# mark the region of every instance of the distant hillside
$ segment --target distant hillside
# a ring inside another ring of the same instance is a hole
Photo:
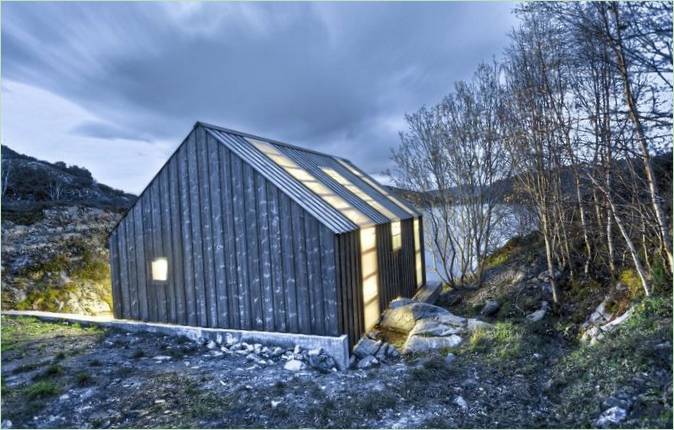
[[[61,162],[51,163],[18,153],[3,144],[1,148],[2,166],[2,213],[4,217],[21,222],[21,218],[31,213],[41,212],[42,209],[58,206],[77,206],[99,208],[118,212],[129,208],[135,200],[135,196],[97,182],[86,168]]]
[[[652,158],[653,167],[661,196],[672,195],[672,183],[673,155],[671,151],[655,155]],[[391,186],[384,187],[395,196],[401,197],[421,208],[428,204],[429,201],[433,201],[440,192],[436,190],[424,192],[408,190]],[[486,192],[498,196],[499,200],[505,202],[511,202],[517,198],[518,188],[517,177],[509,177],[494,183]],[[571,168],[565,166],[561,171],[563,191],[566,194],[571,194],[575,192],[574,183]],[[634,166],[638,175],[645,176],[643,172],[643,166],[638,158],[633,160]],[[626,169],[627,167],[625,160],[619,160],[616,165],[618,169]],[[458,192],[455,188],[451,188],[448,192],[453,196],[458,196]]]

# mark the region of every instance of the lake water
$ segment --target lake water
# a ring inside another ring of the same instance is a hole
[[[514,236],[526,234],[534,230],[533,224],[522,221],[527,217],[521,207],[517,207],[510,205],[500,205],[497,209],[502,215],[500,220],[495,227],[492,236],[492,250],[496,249],[502,246]],[[433,257],[434,251],[432,238],[433,226],[429,219],[430,215],[427,209],[424,213],[424,228],[425,232],[424,236],[425,250],[424,248],[427,281],[441,281],[442,277],[436,271]],[[454,275],[460,275],[458,267],[453,272]],[[457,207],[453,209],[457,213],[460,207]],[[473,262],[474,267],[477,262]],[[455,234],[457,230],[453,230]]]

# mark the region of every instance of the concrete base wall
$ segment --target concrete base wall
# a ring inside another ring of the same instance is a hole
[[[349,362],[349,354],[348,337],[344,335],[337,337],[284,333],[197,327],[189,326],[118,319],[110,317],[102,317],[38,311],[3,311],[2,315],[35,317],[43,321],[73,322],[85,325],[93,325],[130,332],[147,332],[173,336],[184,336],[193,340],[205,339],[222,342],[229,338],[237,342],[257,343],[291,348],[297,345],[306,349],[321,348],[334,359],[339,369],[344,370],[348,368]]]

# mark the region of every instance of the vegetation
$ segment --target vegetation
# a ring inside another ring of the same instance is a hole
[[[510,45],[501,61],[480,65],[471,80],[458,82],[439,104],[407,115],[408,130],[401,134],[400,146],[394,153],[396,185],[416,192],[417,203],[426,208],[427,242],[433,249],[435,266],[443,280],[454,287],[470,281],[481,285],[485,271],[506,261],[507,255],[500,253],[489,255],[498,245],[499,237],[508,234],[503,218],[517,219],[506,224],[522,233],[535,229],[541,237],[548,274],[562,273],[567,279],[551,276],[549,282],[555,304],[562,303],[561,289],[566,281],[580,285],[591,274],[622,281],[636,298],[638,288],[648,297],[658,285],[672,284],[671,164],[672,92],[671,4],[657,2],[530,2],[515,10],[522,24],[512,32]]]
[[[77,294],[85,284],[96,293],[97,297],[107,303],[112,310],[111,277],[107,254],[95,254],[92,250],[91,244],[80,238],[73,238],[62,244],[61,251],[46,260],[27,267],[18,275],[34,282],[27,290],[25,299],[15,305],[18,310],[28,310],[35,309],[59,312],[74,312],[69,303],[69,299]],[[65,282],[58,278],[65,275]]]

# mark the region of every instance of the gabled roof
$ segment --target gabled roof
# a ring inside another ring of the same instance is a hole
[[[420,215],[413,206],[392,195],[372,178],[345,159],[304,148],[238,131],[196,121],[194,129],[200,128],[243,160],[334,233],[343,233],[374,225],[416,217]],[[188,142],[187,137],[176,149],[159,171],[164,169],[182,146]],[[135,202],[113,227],[110,234],[116,230],[118,226],[136,204]],[[150,183],[138,196],[137,202],[158,176],[157,174]]]
[[[420,215],[413,206],[393,196],[372,178],[345,159],[253,135],[200,122],[196,122],[195,127],[204,127],[206,131],[284,192],[297,203],[337,234],[372,225],[412,218]]]

